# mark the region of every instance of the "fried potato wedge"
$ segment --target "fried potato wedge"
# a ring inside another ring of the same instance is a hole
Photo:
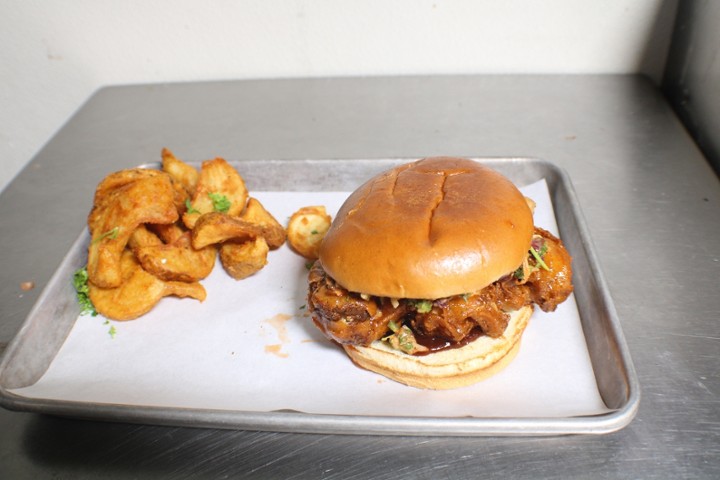
[[[157,224],[147,225],[147,228],[161,239],[163,243],[170,244],[176,241],[188,231],[180,222],[169,224]]]
[[[150,311],[163,297],[171,295],[182,297],[190,297],[202,301],[206,298],[206,291],[200,283],[168,282],[163,281],[143,270],[131,250],[124,250],[121,256],[120,269],[122,280],[119,286],[114,288],[101,288],[89,282],[88,286],[89,290],[88,294],[90,299],[98,312],[107,318],[115,320],[130,320],[138,317]]]
[[[228,274],[236,280],[240,280],[249,277],[263,268],[267,263],[267,256],[270,249],[264,237],[259,236],[254,239],[241,243],[228,242],[221,245],[219,249],[221,263]]]
[[[135,230],[130,237],[127,245],[133,250],[142,247],[163,245],[163,241],[158,236],[143,225],[139,225]]]
[[[88,224],[91,240],[88,250],[88,271],[89,281],[101,288],[111,288],[120,286],[122,279],[120,268],[120,258],[130,237],[141,223],[174,223],[178,218],[178,213],[173,202],[174,193],[169,176],[159,171],[160,175],[145,176],[113,189],[102,195],[99,204],[95,205],[89,216]]]
[[[323,239],[331,223],[331,217],[328,215],[324,206],[310,206],[301,208],[292,215],[288,223],[287,231],[288,241],[291,248],[296,252],[307,259],[314,260],[318,258],[318,252]]]
[[[197,250],[191,246],[190,232],[188,231],[169,244],[160,244],[140,246],[132,249],[143,269],[162,280],[169,281],[177,281],[189,283],[198,281],[205,278],[212,272],[217,256],[217,250],[214,244]]]
[[[237,243],[241,243],[262,236],[263,230],[261,226],[246,221],[220,212],[212,212],[203,215],[198,219],[192,231],[192,246],[196,249],[201,249],[209,245],[217,244],[232,240]]]
[[[199,174],[196,168],[175,157],[175,156],[168,148],[163,148],[161,153],[162,159],[162,170],[170,175],[173,180],[183,187],[188,198],[194,194],[198,180]]]
[[[244,210],[248,196],[248,191],[243,179],[235,169],[225,160],[221,158],[203,162],[199,175],[195,190],[190,203],[190,209],[183,216],[183,222],[189,229],[193,229],[198,219],[203,214],[217,211],[212,198],[220,199],[227,203],[227,208],[222,211],[231,216],[238,216]]]
[[[107,203],[116,197],[110,194],[118,189],[122,188],[141,179],[166,175],[158,170],[142,168],[135,168],[118,171],[110,174],[103,178],[96,188],[93,200],[93,207],[88,217],[88,225],[92,224],[96,222],[95,216],[99,214]]]
[[[274,250],[282,246],[286,239],[286,232],[283,226],[277,221],[273,215],[266,210],[259,200],[249,197],[246,207],[240,216],[240,219],[258,225],[262,228],[262,235],[265,239],[270,249]]]

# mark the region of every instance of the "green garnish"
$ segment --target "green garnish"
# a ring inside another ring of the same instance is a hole
[[[541,256],[542,254],[536,250],[534,249],[536,248],[531,247],[529,251],[535,259],[539,267],[544,269],[548,271],[550,271],[550,270],[546,263],[542,260]],[[546,246],[544,250],[547,250]]]
[[[108,332],[111,337],[112,338],[114,339],[116,335],[117,332],[115,327],[116,326],[112,325],[109,330]]]
[[[186,210],[188,214],[200,214],[201,212],[194,208],[189,198],[188,197],[185,201]]]
[[[403,324],[399,325],[394,321],[390,321],[388,325],[389,328],[393,333],[381,339],[388,343],[390,347],[404,352],[408,354],[413,354],[419,352],[424,352],[429,349],[418,343],[411,329],[407,326]]]
[[[208,196],[212,202],[214,211],[223,213],[227,213],[229,211],[231,204],[230,200],[224,195],[218,193],[214,193],[210,192],[212,193],[208,193]]]
[[[83,267],[74,272],[73,277],[73,285],[76,292],[76,297],[81,309],[80,315],[85,315],[89,314],[92,316],[97,316],[97,312],[89,297],[88,277],[87,268]]]
[[[299,309],[299,310],[303,310],[306,309],[306,305],[304,304],[300,306]]]
[[[108,231],[103,233],[91,242],[94,243],[92,244],[99,242],[104,239],[107,238],[111,239],[115,239],[118,237],[119,231],[119,227],[117,226],[112,229]]]
[[[408,353],[412,352],[414,348],[414,337],[409,327],[403,325],[398,335],[399,348]]]
[[[429,313],[432,309],[432,305],[433,305],[432,301],[428,300],[419,300],[415,301],[415,306],[418,313]]]

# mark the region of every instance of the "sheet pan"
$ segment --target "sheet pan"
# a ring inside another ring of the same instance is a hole
[[[205,408],[201,405],[173,406],[148,404],[141,399],[103,402],[25,396],[17,393],[34,384],[47,372],[74,326],[79,312],[68,280],[75,269],[84,264],[87,235],[81,235],[38,300],[19,333],[8,348],[0,368],[0,401],[5,408],[112,421],[190,426],[323,433],[407,435],[540,435],[578,433],[607,433],[628,425],[636,413],[639,401],[639,386],[616,313],[596,259],[590,238],[569,178],[563,171],[546,161],[528,158],[476,159],[499,170],[521,187],[543,179],[547,184],[559,232],[574,258],[575,282],[575,300],[595,383],[604,407],[600,413],[559,416],[532,415],[454,416],[444,413],[437,415],[418,415],[393,412],[346,414],[341,410],[295,410],[278,408],[271,410],[235,410],[231,408]],[[401,159],[369,159],[365,160],[277,160],[234,162],[252,190],[275,192],[319,192],[350,191],[375,173],[407,160]]]

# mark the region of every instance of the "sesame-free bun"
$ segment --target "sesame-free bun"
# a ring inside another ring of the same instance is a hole
[[[326,272],[345,289],[364,294],[398,298],[435,299],[479,290],[519,267],[528,251],[533,232],[532,213],[524,197],[512,183],[499,173],[472,160],[452,157],[433,157],[402,165],[378,175],[359,187],[343,204],[324,239],[318,255]]]
[[[511,318],[503,335],[498,338],[481,336],[463,347],[444,350],[421,356],[407,354],[392,348],[382,341],[376,341],[367,347],[354,345],[342,345],[346,352],[357,365],[401,383],[422,389],[451,389],[471,385],[487,378],[499,372],[513,360],[519,349],[521,336],[532,314],[533,308],[529,305],[511,313]]]

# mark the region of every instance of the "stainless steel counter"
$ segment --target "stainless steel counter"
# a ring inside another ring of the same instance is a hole
[[[643,78],[630,76],[453,76],[431,77],[251,81],[117,87],[100,90],[75,115],[0,196],[0,351],[14,335],[47,281],[83,227],[96,182],[111,171],[157,160],[164,145],[186,160],[200,160],[218,155],[231,159],[263,159],[419,157],[438,154],[477,156],[528,156],[545,158],[566,169],[574,183],[623,327],[642,388],[640,411],[629,427],[610,435],[531,438],[432,438],[342,436],[231,431],[100,423],[0,410],[0,478],[181,478],[185,477],[338,478],[464,478],[490,474],[510,478],[719,478],[720,472],[720,189],[718,180],[657,89]],[[32,291],[21,290],[22,282],[35,282]]]

